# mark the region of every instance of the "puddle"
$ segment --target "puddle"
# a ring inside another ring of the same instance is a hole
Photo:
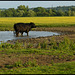
[[[16,37],[13,32],[14,31],[0,31],[0,43],[3,42],[5,42],[9,40],[18,39],[22,39],[26,38],[24,39],[28,38],[32,38],[43,37],[56,35],[61,35],[58,33],[54,32],[42,31],[31,31],[30,30],[29,35],[28,37],[26,33],[23,33],[23,37],[19,36],[20,37]]]

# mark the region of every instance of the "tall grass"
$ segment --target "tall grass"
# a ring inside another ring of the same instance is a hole
[[[3,43],[0,44],[0,56],[1,54],[5,55],[9,55],[13,54],[20,55],[24,54],[26,56],[27,54],[42,55],[46,55],[53,56],[57,59],[62,60],[60,59],[69,61],[75,58],[75,41],[71,40],[67,37],[64,37],[64,40],[60,41],[61,42],[56,42],[55,38],[53,37],[49,43],[47,43],[47,41],[42,42],[44,43],[39,43],[36,48],[33,48],[34,45],[32,43],[32,46],[30,42],[28,45],[25,41],[25,45],[24,43],[19,43],[18,40],[15,44]],[[15,62],[12,64],[4,64],[4,68],[1,68],[0,66],[0,74],[12,74],[10,73],[15,74],[40,74],[38,73],[43,74],[73,74],[75,73],[75,69],[74,66],[75,68],[75,64],[74,60],[73,62],[57,63],[55,65],[53,58],[51,61],[49,65],[39,65],[37,64],[37,60],[28,61],[24,63],[23,63],[21,59],[19,61]]]
[[[50,65],[46,66],[40,66],[36,65],[36,67],[34,66],[35,67],[30,66],[32,67],[26,67],[28,68],[24,67],[26,68],[22,67],[23,68],[19,67],[12,69],[2,69],[0,70],[0,74],[75,74],[75,62],[73,61],[71,62],[59,63],[53,64],[55,65],[52,65],[48,66]],[[28,62],[28,64],[29,64],[29,63]],[[30,64],[31,64],[31,63],[30,62]]]
[[[14,30],[13,27],[14,23],[22,22],[27,23],[33,22],[37,25],[35,26],[42,27],[60,27],[71,26],[75,26],[75,17],[1,17],[0,20],[0,30]]]
[[[64,40],[63,40],[59,42],[56,41],[54,37],[53,36],[51,40],[49,44],[47,41],[45,41],[41,43],[38,43],[35,47],[34,44],[30,43],[28,45],[25,41],[25,43],[19,43],[18,41],[14,44],[6,43],[2,43],[0,44],[0,48],[1,48],[5,49],[3,48],[7,49],[11,49],[9,48],[14,49],[24,49],[31,48],[44,49],[49,49],[47,50],[51,49],[50,50],[54,49],[59,50],[57,49],[62,50],[75,50],[75,41],[71,40],[67,37],[64,37]]]

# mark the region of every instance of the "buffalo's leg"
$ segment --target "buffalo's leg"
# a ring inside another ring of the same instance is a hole
[[[23,36],[23,32],[21,32],[21,36]]]
[[[20,36],[19,35],[19,32],[16,32],[16,37]]]
[[[27,35],[28,37],[28,33],[27,31]]]
[[[14,32],[13,30],[14,36],[16,34],[15,30]]]

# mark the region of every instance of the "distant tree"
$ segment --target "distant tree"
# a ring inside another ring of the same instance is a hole
[[[18,16],[22,17],[26,17],[28,14],[29,9],[27,5],[25,8],[25,5],[20,5],[19,7],[18,5],[17,12],[17,16],[20,17]]]
[[[23,17],[28,17],[28,15],[29,7],[27,5],[26,8],[24,12]]]
[[[33,10],[29,10],[28,12],[28,16],[31,17],[36,16],[36,14]]]
[[[75,7],[73,7],[72,6],[71,11],[75,11]]]
[[[49,16],[53,16],[53,12],[52,9],[49,9]]]
[[[5,17],[12,17],[13,16],[13,12],[12,12],[8,10],[3,11],[5,12]]]
[[[0,11],[0,18],[1,16],[1,9]]]
[[[38,12],[45,12],[46,11],[45,8],[41,7],[36,7],[38,8],[34,8],[33,11]]]
[[[29,11],[29,7],[27,6],[26,5],[26,10]]]
[[[35,11],[38,17],[39,16],[43,16],[43,12],[46,12],[45,8],[41,7],[36,7],[38,8],[34,8],[33,11]]]
[[[18,10],[17,13],[17,17],[23,17],[24,11],[22,10]]]
[[[1,17],[7,17],[5,15],[5,11],[1,11]]]
[[[20,5],[20,7],[19,5],[17,9],[20,10],[26,10],[25,5]]]
[[[29,7],[24,5],[21,5],[17,7],[17,9],[12,8],[6,9],[1,9],[0,12],[0,17],[26,17],[39,16],[75,16],[75,6],[62,6],[64,7],[61,6],[53,8],[48,8],[38,7],[29,9]]]
[[[10,13],[11,13],[13,17],[17,17],[17,13],[16,9],[12,8],[10,8],[8,9]]]
[[[68,12],[68,16],[71,16],[71,9],[69,8]]]
[[[42,16],[49,16],[49,13],[48,12],[44,12],[43,11]]]
[[[74,16],[75,16],[75,11],[72,11],[71,15]]]
[[[57,11],[57,16],[64,16],[65,14],[61,9]]]
[[[28,11],[24,11],[23,16],[24,17],[28,17]]]
[[[65,16],[68,16],[68,11],[63,12],[65,13]]]

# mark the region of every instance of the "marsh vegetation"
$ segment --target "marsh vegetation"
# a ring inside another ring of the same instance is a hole
[[[10,30],[14,31],[13,26],[15,22],[31,22],[33,21],[38,27],[31,30],[42,31],[46,31],[61,32],[65,33],[61,35],[57,35],[46,37],[30,38],[24,39],[20,39],[7,41],[6,43],[1,43],[0,46],[0,74],[75,74],[75,21],[75,17],[29,17],[31,18],[25,17],[14,18],[10,17],[12,18],[0,18],[0,30],[3,31]]]

